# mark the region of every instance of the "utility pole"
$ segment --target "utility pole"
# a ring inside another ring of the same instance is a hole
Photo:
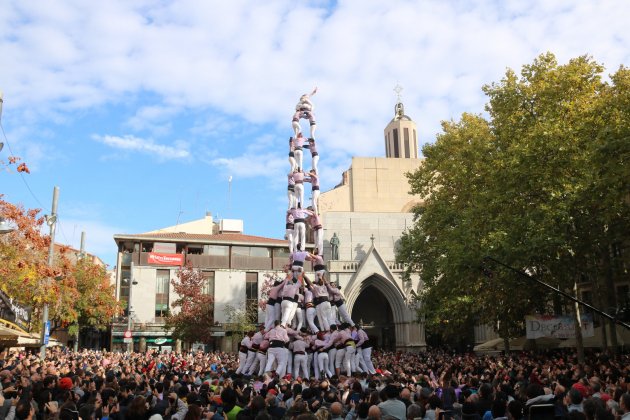
[[[85,231],[81,231],[80,251],[77,263],[85,258]],[[77,322],[77,329],[74,342],[74,352],[78,351],[79,338],[80,330],[80,325],[78,321]]]
[[[134,268],[134,262],[132,261],[130,265],[129,293],[128,300],[128,321],[127,330],[130,331],[132,330],[132,293],[134,282],[134,276],[133,272]],[[133,334],[131,340],[128,344],[128,351],[131,353],[133,350]]]
[[[50,238],[48,260],[48,268],[52,268],[54,263],[54,246],[57,216],[57,208],[59,191],[59,187],[55,186],[53,192],[52,208],[51,215],[46,217],[46,222],[49,226],[49,233]],[[42,316],[42,329],[41,336],[40,359],[44,361],[46,354],[46,342],[48,338],[46,333],[49,332],[48,325],[48,305],[46,302],[43,307]],[[48,277],[45,281],[48,286],[55,279]]]

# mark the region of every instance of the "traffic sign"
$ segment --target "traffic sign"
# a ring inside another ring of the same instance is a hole
[[[50,330],[50,321],[47,321],[45,325],[44,341],[44,345],[48,345],[49,344]]]
[[[134,340],[130,337],[126,338],[128,337],[124,337],[123,339],[123,343],[132,343],[133,341]]]
[[[126,330],[124,334],[124,338],[130,338],[132,337],[132,333],[131,330]]]

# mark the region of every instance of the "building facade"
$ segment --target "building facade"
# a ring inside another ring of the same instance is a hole
[[[178,297],[174,292],[171,280],[176,279],[178,270],[183,266],[189,265],[202,271],[207,281],[204,291],[214,297],[215,338],[209,347],[229,351],[234,349],[230,322],[226,314],[226,308],[244,312],[253,306],[247,303],[258,302],[265,279],[264,274],[281,274],[289,259],[287,241],[243,234],[243,222],[239,220],[215,220],[208,214],[202,219],[140,234],[117,234],[113,236],[118,248],[118,259],[116,269],[116,288],[117,298],[124,302],[123,307],[130,308],[131,322],[128,317],[129,310],[115,321],[112,329],[111,346],[113,350],[126,350],[130,340],[125,340],[124,333],[129,329],[132,333],[133,348],[138,351],[154,348],[161,350],[179,350],[181,343],[175,342],[164,328],[165,317],[173,309],[172,304]],[[258,319],[262,321],[265,315],[256,307]]]
[[[380,347],[418,351],[426,347],[424,326],[418,316],[418,302],[415,297],[422,286],[420,276],[414,275],[409,282],[403,280],[403,265],[395,263],[395,252],[403,232],[413,225],[413,207],[422,204],[420,198],[410,195],[410,188],[405,174],[416,170],[423,162],[418,157],[417,133],[415,124],[404,112],[404,104],[397,102],[394,117],[386,127],[384,133],[385,157],[353,157],[350,168],[343,173],[341,183],[331,190],[321,194],[318,204],[323,217],[325,253],[330,279],[341,285],[353,320],[362,324],[368,333]]]

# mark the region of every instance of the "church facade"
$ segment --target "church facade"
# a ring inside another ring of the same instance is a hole
[[[403,232],[413,225],[413,207],[422,203],[419,198],[409,194],[410,188],[405,174],[416,170],[423,162],[418,157],[417,133],[415,124],[404,112],[404,108],[400,101],[396,104],[394,117],[384,130],[385,157],[354,157],[349,169],[343,173],[342,182],[332,190],[322,193],[319,199],[319,207],[325,229],[325,251],[330,280],[339,283],[346,298],[346,303],[354,321],[362,324],[367,332],[381,347],[409,350],[421,350],[426,347],[423,323],[418,318],[416,294],[422,286],[420,276],[414,275],[409,282],[403,280],[403,265],[395,263],[395,252]]]

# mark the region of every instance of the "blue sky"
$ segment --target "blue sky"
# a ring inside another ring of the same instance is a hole
[[[25,183],[16,171],[0,171],[0,193],[9,201],[49,212],[54,185],[60,186],[58,241],[78,247],[81,231],[87,231],[87,249],[111,265],[115,262],[114,233],[137,233],[200,218],[209,210],[215,217],[244,219],[245,233],[280,238],[284,233],[283,214],[286,202],[287,140],[291,133],[291,115],[299,96],[317,86],[316,110],[323,191],[338,183],[352,156],[384,156],[383,129],[393,115],[394,86],[400,82],[406,111],[418,124],[420,145],[433,141],[442,121],[457,118],[463,112],[482,112],[485,101],[480,86],[500,79],[507,67],[518,69],[542,52],[552,51],[562,63],[577,55],[590,54],[611,72],[630,61],[630,33],[627,29],[628,3],[621,1],[407,1],[403,0],[305,1],[263,1],[116,0],[101,2],[62,0],[45,7],[38,1],[8,0],[0,10],[0,89],[5,93],[2,121],[13,154],[21,156],[31,169]],[[228,203],[228,177],[233,176],[231,199]],[[4,162],[11,153],[6,144],[0,158]]]

